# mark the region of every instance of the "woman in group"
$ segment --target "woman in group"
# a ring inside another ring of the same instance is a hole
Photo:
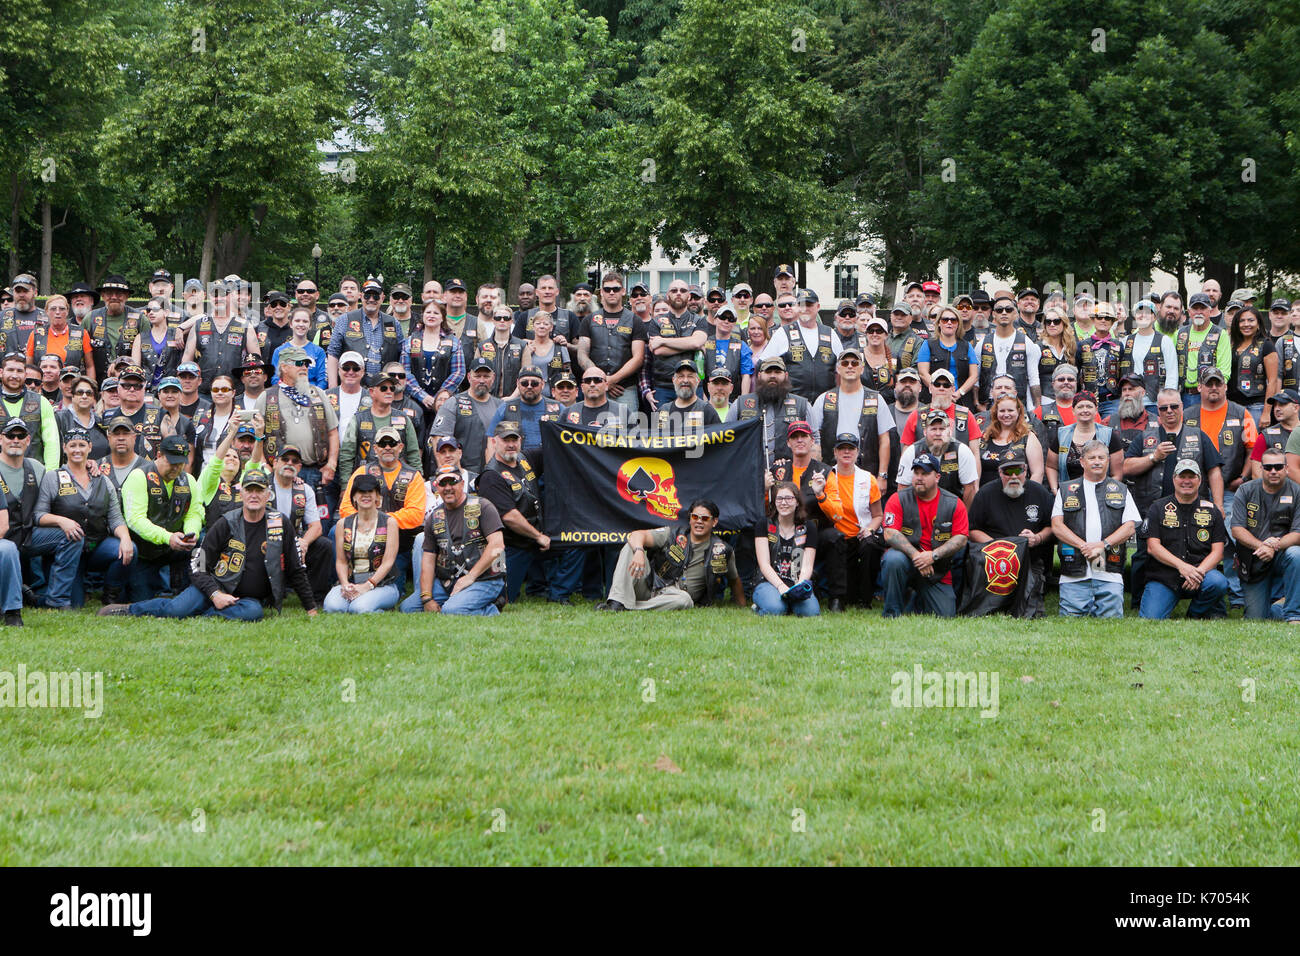
[[[1272,337],[1264,332],[1258,311],[1251,306],[1238,311],[1232,321],[1230,329],[1232,368],[1228,384],[1227,399],[1243,406],[1249,411],[1257,426],[1269,424],[1271,409],[1266,404],[1267,399],[1280,389],[1277,352]]]
[[[437,302],[432,300],[424,306],[421,326],[403,343],[402,362],[407,371],[406,395],[422,405],[430,421],[443,400],[455,394],[465,377],[466,363],[460,338],[454,334]]]
[[[331,589],[324,602],[325,612],[367,613],[391,609],[398,603],[399,593],[392,572],[399,552],[399,531],[396,518],[379,510],[381,499],[380,479],[364,472],[352,480],[351,499],[355,512],[342,520],[335,530],[336,568],[339,584]]]
[[[934,315],[934,330],[928,340],[921,345],[917,358],[917,367],[925,386],[929,389],[931,369],[947,369],[953,376],[957,391],[955,401],[973,412],[975,408],[975,395],[980,369],[980,363],[965,341],[959,338],[960,316],[954,308],[936,306],[931,311]]]
[[[757,367],[761,354],[768,344],[770,340],[768,320],[757,315],[751,314],[747,330],[747,336],[754,362]]]
[[[92,344],[89,333],[79,326],[69,324],[69,307],[66,297],[56,293],[47,299],[44,307],[48,321],[29,335],[26,349],[28,361],[39,364],[46,353],[59,356],[62,369],[74,368],[94,380],[95,371],[91,353]]]
[[[70,403],[55,414],[60,433],[65,436],[75,430],[84,431],[91,445],[89,460],[98,461],[109,454],[109,443],[100,418],[96,411],[97,393],[94,381],[85,374],[75,379],[72,384]]]
[[[1047,476],[1051,490],[1055,492],[1060,484],[1083,476],[1081,449],[1090,441],[1095,439],[1107,446],[1110,458],[1108,473],[1109,477],[1122,478],[1124,445],[1118,429],[1097,422],[1098,403],[1094,393],[1080,390],[1073,398],[1074,424],[1062,426],[1058,430],[1058,448],[1048,451]]]
[[[880,392],[886,402],[892,404],[894,400],[894,377],[896,360],[887,344],[888,326],[884,319],[872,316],[865,324],[864,370],[861,376],[864,386]]]
[[[817,616],[820,609],[811,585],[817,542],[817,525],[808,521],[798,486],[788,482],[777,482],[773,487],[767,518],[755,527],[755,548],[759,570],[763,579],[756,587],[753,595],[756,612],[761,615],[779,615],[791,613],[797,616]],[[806,590],[806,596],[786,600],[785,595],[795,587],[797,594]]]
[[[131,362],[143,369],[147,376],[146,391],[151,394],[156,391],[159,381],[165,376],[175,376],[184,352],[183,335],[168,324],[168,303],[160,297],[148,300],[145,309],[147,324],[134,339],[131,345]]]
[[[1042,482],[1044,474],[1044,453],[1041,443],[1028,424],[1024,406],[1018,397],[1013,395],[1000,398],[994,404],[988,427],[978,441],[981,469],[980,486],[998,480],[1000,463],[1018,456],[1028,462],[1031,481]]]
[[[569,349],[556,343],[551,337],[554,326],[553,316],[549,312],[539,311],[533,317],[534,338],[524,347],[521,363],[522,367],[535,366],[543,371],[546,382],[544,393],[549,397],[551,388],[557,380],[566,374],[573,375]]]
[[[1073,323],[1069,321],[1063,309],[1053,308],[1045,312],[1043,329],[1040,333],[1038,341],[1041,351],[1039,362],[1039,380],[1043,399],[1055,398],[1052,379],[1058,364],[1073,364],[1077,349],[1077,342],[1074,334]]]
[[[213,378],[210,392],[211,406],[202,409],[195,417],[194,422],[197,439],[202,449],[200,471],[212,460],[226,433],[234,412],[234,381],[232,376],[221,374]]]

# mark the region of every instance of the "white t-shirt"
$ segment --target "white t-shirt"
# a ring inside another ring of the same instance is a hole
[[[338,393],[339,408],[338,413],[339,431],[341,436],[345,424],[351,421],[355,416],[365,392],[363,388],[354,394],[348,394],[341,389]]]
[[[994,376],[1006,374],[1007,362],[1017,337],[1014,335],[1004,338],[993,335],[992,340],[995,359]],[[1039,362],[1041,358],[1041,347],[1026,336],[1025,343],[1028,383],[1031,388],[1040,384],[1039,371]],[[1029,405],[1029,397],[1026,395],[1026,404]]]
[[[293,487],[283,488],[278,481],[274,483],[275,493],[275,510],[288,518],[292,519],[292,503]],[[309,527],[319,521],[320,517],[314,490],[309,484],[304,486],[306,502],[304,521],[305,527]]]
[[[958,475],[960,483],[964,485],[978,481],[980,474],[978,462],[968,445],[958,442]],[[908,445],[902,452],[896,481],[899,487],[912,485],[912,463],[914,459],[914,446]]]
[[[1161,387],[1170,388],[1177,388],[1177,353],[1173,338],[1169,336],[1164,336],[1161,346],[1161,350],[1165,368],[1165,380]],[[1154,329],[1147,334],[1135,333],[1130,337],[1132,360],[1134,369],[1140,370],[1143,362],[1154,340]]]
[[[1090,481],[1085,478],[1083,482],[1083,502],[1085,514],[1085,527],[1084,540],[1090,542],[1102,540],[1100,515],[1097,508],[1096,490],[1099,483]],[[1090,562],[1085,562],[1085,574],[1078,576],[1061,575],[1061,580],[1082,581],[1090,578],[1113,583],[1123,583],[1123,576],[1119,573],[1099,570]],[[1142,518],[1132,496],[1126,487],[1122,522],[1133,521],[1135,525],[1141,522]],[[1053,518],[1064,515],[1060,489],[1055,494],[1053,509]]]

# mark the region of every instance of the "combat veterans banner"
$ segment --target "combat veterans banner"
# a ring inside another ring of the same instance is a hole
[[[696,497],[709,497],[720,509],[719,531],[748,531],[763,515],[763,465],[761,419],[698,428],[683,434],[627,432],[547,421],[541,423],[544,470],[543,530],[558,545],[600,545],[621,543],[631,531],[677,523],[680,512]]]

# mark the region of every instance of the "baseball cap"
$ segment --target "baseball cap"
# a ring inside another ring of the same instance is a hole
[[[1283,298],[1279,298],[1274,300],[1270,306],[1270,311],[1278,310],[1283,311],[1289,311],[1291,307],[1291,303],[1287,300]]]
[[[364,370],[366,366],[365,360],[357,351],[349,351],[342,353],[339,359],[339,367],[350,363],[358,365]]]
[[[934,472],[940,471],[940,462],[933,454],[926,452],[919,455],[915,456],[912,465],[912,471],[920,470]]]
[[[545,381],[545,377],[540,369],[534,365],[530,365],[522,368],[517,375],[517,381],[529,377]]]
[[[110,420],[106,429],[110,433],[121,429],[125,429],[134,432],[136,428],[129,418],[119,415]]]
[[[12,288],[22,285],[35,289],[37,285],[36,281],[32,275],[28,274],[19,274],[14,277],[9,286]]]
[[[290,344],[282,347],[279,353],[278,362],[281,363],[285,362],[310,361],[312,360],[304,348]]]
[[[922,291],[928,293],[941,294],[941,285],[936,281],[931,280],[922,283]]]
[[[1188,303],[1189,307],[1199,306],[1212,307],[1212,301],[1209,295],[1203,292],[1197,292],[1190,296]]]
[[[239,483],[246,488],[252,486],[265,488],[270,486],[270,477],[266,470],[260,465],[250,465],[244,471]]]
[[[1116,311],[1113,303],[1106,301],[1099,301],[1094,307],[1094,315],[1098,317],[1102,317],[1114,319],[1116,316]]]
[[[290,443],[284,445],[278,450],[277,457],[282,458],[291,453],[296,454],[301,461],[302,455],[302,450],[296,445]]]
[[[405,283],[395,283],[390,290],[390,297],[400,295],[410,298],[412,297],[412,291],[409,285]]]
[[[674,374],[680,371],[687,369],[698,374],[698,369],[693,359],[684,357],[680,359],[674,364],[673,369]]]
[[[81,372],[77,366],[68,366],[63,369],[60,375],[60,380],[71,378],[77,378],[81,377]]]
[[[178,365],[177,370],[178,375],[183,374],[188,374],[201,375],[201,369],[198,364],[191,362],[185,362]]]
[[[732,377],[729,371],[725,365],[718,365],[708,374],[708,381],[721,380],[732,381]]]
[[[119,380],[115,377],[107,377],[101,384],[99,389],[101,394],[105,391],[117,390],[119,386]]]
[[[1131,372],[1126,374],[1119,379],[1119,385],[1129,384],[1145,388],[1145,381],[1142,375],[1135,372]]]
[[[503,420],[497,424],[495,431],[495,437],[511,436],[522,437],[520,426],[518,422],[510,420]]]
[[[732,295],[734,296],[742,292],[748,292],[752,294],[753,290],[751,286],[747,283],[742,282],[735,286],[732,291]]]
[[[688,291],[688,295],[695,297],[704,297],[704,292],[701,286],[697,283],[689,284]]]
[[[1268,403],[1275,404],[1300,403],[1300,393],[1293,389],[1283,389],[1268,398]]]
[[[372,277],[366,279],[362,286],[362,292],[374,291],[378,291],[382,292],[382,284],[376,279]]]
[[[974,302],[972,296],[969,294],[962,294],[957,296],[954,302],[954,306],[964,301],[971,305],[973,308]]]
[[[480,355],[471,362],[469,368],[470,372],[484,370],[494,371],[494,367],[490,361]]]
[[[159,447],[168,462],[175,464],[187,462],[189,458],[190,447],[186,440],[178,435],[172,435],[163,439]]]
[[[203,291],[203,283],[198,279],[192,278],[185,281],[183,289],[186,294],[194,291]]]
[[[852,356],[861,360],[863,357],[862,351],[853,346],[848,346],[843,349],[838,357],[837,361],[841,360],[847,356]]]
[[[1156,309],[1155,304],[1146,299],[1140,299],[1132,306],[1132,311],[1135,315],[1137,311],[1146,310],[1155,313]]]
[[[891,314],[898,313],[909,315],[911,314],[911,308],[910,304],[903,300],[897,300],[893,305],[891,309]]]
[[[174,388],[178,390],[182,390],[182,384],[178,378],[174,376],[164,376],[159,382],[157,388],[158,391],[168,388]]]
[[[925,417],[924,424],[929,424],[938,421],[946,424],[950,421],[947,414],[943,409],[931,408],[927,413]]]
[[[860,444],[860,440],[858,435],[853,432],[843,432],[836,435],[834,443],[836,447],[843,445],[851,445],[857,448]]]
[[[451,447],[459,449],[462,447],[460,443],[454,436],[448,435],[444,435],[438,437],[435,443],[435,450],[440,450],[444,447]]]
[[[168,270],[164,268],[160,268],[153,271],[148,282],[163,281],[170,283],[174,283],[173,274]]]
[[[1016,300],[1018,301],[1023,298],[1030,296],[1037,298],[1041,298],[1040,293],[1035,289],[1031,287],[1027,287],[1016,293]]]
[[[792,265],[786,264],[779,264],[774,271],[774,278],[778,278],[783,276],[794,277],[796,276]]]
[[[143,370],[139,366],[133,365],[128,365],[120,371],[118,377],[119,381],[123,381],[129,378],[135,379],[142,382],[146,380],[146,376]]]
[[[1007,453],[1007,457],[998,462],[998,469],[1001,470],[1010,466],[1027,467],[1027,457],[1017,449]]]
[[[759,365],[759,372],[774,368],[783,371],[787,369],[783,359],[777,356],[771,356],[761,361]]]
[[[788,425],[787,432],[787,437],[800,433],[806,433],[810,435],[813,433],[811,427],[808,422],[801,420],[797,420],[792,422]]]
[[[289,304],[291,300],[289,296],[282,291],[277,290],[273,290],[266,295],[266,302],[269,304]]]
[[[629,290],[629,295],[648,294],[650,289],[643,283],[638,282],[638,283],[633,284]]]
[[[805,304],[815,302],[819,302],[819,298],[816,292],[811,289],[802,289],[797,293],[796,300],[798,304]]]
[[[572,387],[577,387],[577,381],[573,374],[567,370],[562,372],[560,376],[552,383],[553,387],[567,384]]]
[[[336,292],[331,294],[327,301],[328,304],[338,303],[346,305],[348,304],[348,299],[342,292]]]
[[[733,307],[729,304],[723,303],[717,310],[715,314],[715,319],[724,315],[730,315],[734,321],[736,317],[736,313]]]
[[[11,417],[5,424],[3,431],[4,435],[13,430],[20,429],[26,434],[30,434],[30,429],[25,421],[19,417]]]
[[[1187,471],[1191,471],[1200,476],[1202,472],[1200,466],[1196,460],[1188,458],[1177,460],[1173,474],[1176,475]]]
[[[917,280],[909,281],[904,288],[904,293],[910,292],[914,289],[924,291],[924,284]]]
[[[446,477],[453,477],[458,481],[462,479],[461,470],[457,467],[453,465],[445,465],[440,467],[435,471],[434,481],[435,485],[440,484],[442,479]]]
[[[876,298],[870,293],[863,293],[858,295],[855,301],[855,307],[870,306],[876,306]]]
[[[896,380],[901,380],[905,378],[917,381],[921,381],[919,372],[915,367],[909,366],[901,369],[896,373]]]
[[[375,434],[375,442],[376,444],[381,440],[385,438],[391,438],[399,442],[403,440],[402,434],[394,427],[390,425],[379,428]]]
[[[467,291],[467,287],[464,281],[459,278],[451,278],[444,287],[444,292],[450,292],[455,290],[462,291]]]
[[[1199,383],[1204,384],[1217,379],[1218,381],[1223,382],[1226,380],[1221,370],[1215,365],[1208,365],[1201,368],[1198,374],[1198,379]]]
[[[235,437],[247,436],[256,437],[256,429],[251,423],[245,422],[238,426],[235,433]]]
[[[951,372],[945,368],[938,368],[931,372],[930,378],[932,383],[942,378],[947,380],[951,384],[955,384],[955,380]]]
[[[866,325],[867,330],[877,327],[884,331],[888,332],[888,325],[883,319],[878,316],[874,316],[868,321]]]

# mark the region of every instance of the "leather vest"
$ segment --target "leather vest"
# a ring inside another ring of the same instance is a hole
[[[205,527],[211,527],[219,517],[233,511],[242,508],[242,490],[237,483],[219,479],[216,490],[210,500],[205,503],[205,516],[204,523]]]
[[[1082,381],[1079,389],[1090,391],[1097,395],[1099,401],[1106,401],[1119,395],[1119,361],[1120,345],[1112,338],[1099,343],[1090,337],[1079,344],[1078,349],[1077,363]]]
[[[1014,335],[1010,351],[1006,359],[1005,373],[1014,380],[1018,396],[1024,404],[1029,405],[1029,387],[1026,336],[1022,331],[1017,330]],[[980,403],[987,406],[990,402],[992,381],[999,374],[996,370],[995,335],[991,332],[984,340],[981,346],[979,385]]]
[[[878,392],[868,389],[863,389],[863,406],[854,428],[860,440],[857,464],[874,475],[879,471],[879,410],[882,400]],[[840,433],[839,422],[841,388],[835,388],[826,392],[823,401],[823,417],[820,435],[823,462],[833,463],[836,436]]]
[[[83,371],[86,366],[87,358],[84,350],[83,329],[77,322],[70,322],[68,326],[68,340],[65,350],[64,368],[73,367]],[[34,361],[38,363],[46,353],[50,331],[48,322],[35,327],[32,334],[34,339],[33,348]]]
[[[1246,418],[1250,415],[1242,406],[1228,401],[1223,423],[1218,436],[1218,448],[1222,463],[1222,476],[1225,490],[1229,483],[1241,475],[1251,450],[1245,447],[1243,439]],[[1188,408],[1184,418],[1184,427],[1194,429],[1200,429],[1199,415],[1201,407]]]
[[[1107,478],[1096,486],[1097,504],[1100,510],[1101,539],[1106,539],[1122,525],[1127,492],[1126,486],[1116,479]],[[1064,523],[1079,538],[1086,541],[1086,504],[1084,500],[1085,481],[1081,478],[1062,483],[1060,490]],[[1081,551],[1062,542],[1058,542],[1062,576],[1079,577],[1085,573],[1087,563]],[[1127,550],[1127,540],[1104,550],[1104,570],[1113,573],[1122,573]]]
[[[250,559],[247,554],[246,527],[241,509],[227,516],[230,536],[212,573],[225,593],[235,594],[245,566],[245,562]],[[265,554],[252,556],[251,560],[264,562],[271,588],[274,605],[277,610],[282,606],[284,591],[284,540],[283,517],[277,511],[267,511],[265,518],[266,525]]]
[[[23,487],[16,491],[8,485],[5,479],[0,475],[0,494],[4,495],[8,509],[9,521],[9,530],[4,537],[22,548],[35,525],[35,509],[39,492],[39,486],[33,465],[25,458],[23,464]]]
[[[430,513],[428,522],[438,546],[435,567],[435,575],[449,593],[454,583],[471,569],[480,560],[487,545],[487,537],[483,532],[481,526],[482,501],[477,495],[467,495],[463,505],[464,539],[459,542],[453,541],[448,525],[446,504],[440,502]],[[493,572],[504,572],[504,557],[499,557],[493,564]]]
[[[422,480],[418,472],[402,464],[390,487],[387,483],[382,467],[376,462],[365,466],[365,472],[377,478],[381,486],[381,497],[380,510],[389,514],[394,514],[404,506],[407,492],[412,482]]]
[[[1184,520],[1175,496],[1169,496],[1154,503],[1161,513],[1161,520],[1158,527],[1146,527],[1147,538],[1157,538],[1176,557],[1197,566],[1207,557],[1212,547],[1211,530],[1217,509],[1212,500],[1199,498]]]
[[[201,371],[202,388],[209,388],[213,379],[219,374],[230,374],[245,362],[248,324],[242,317],[231,317],[224,333],[217,331],[213,318],[204,314],[195,324],[195,357]]]
[[[1072,424],[1060,427],[1057,433],[1058,474],[1061,482],[1069,481],[1068,470],[1068,460],[1076,425]],[[1095,439],[1108,447],[1108,456],[1112,434],[1112,430],[1110,426],[1095,422]]]
[[[1219,339],[1225,332],[1221,326],[1211,324],[1206,335],[1199,346],[1197,356],[1197,369],[1216,365],[1216,358]],[[1180,388],[1186,389],[1188,353],[1190,342],[1191,324],[1184,324],[1177,332],[1175,341],[1178,360],[1178,379]]]
[[[424,352],[423,331],[418,331],[409,339],[409,361],[411,374],[420,388],[434,396],[451,371],[456,339],[450,336],[443,335],[438,349],[429,353]]]
[[[494,396],[501,398],[514,392],[522,362],[522,353],[526,343],[521,339],[513,338],[505,345],[500,345],[490,338],[482,341],[478,346],[477,356],[491,364],[495,374],[491,391]]]
[[[667,544],[656,551],[652,564],[657,586],[679,586],[693,555],[694,546],[690,539],[689,526],[679,524],[673,530]],[[697,606],[710,606],[725,590],[728,565],[732,547],[719,536],[712,535],[706,545],[709,550],[705,579],[705,593],[702,600],[696,602]]]
[[[767,538],[769,550],[769,559],[773,569],[777,575],[785,584],[792,586],[797,582],[801,569],[808,532],[808,524],[795,524],[793,535],[790,539],[782,539],[779,534],[777,524],[769,521],[767,528]]]
[[[1232,369],[1236,387],[1244,397],[1263,401],[1267,385],[1267,377],[1263,362],[1260,339],[1248,345],[1243,351],[1232,350]]]
[[[535,525],[540,512],[541,496],[536,473],[525,457],[520,456],[517,466],[509,466],[494,457],[487,467],[501,475],[509,486],[515,507],[524,519]]]
[[[370,368],[370,351],[363,327],[363,322],[370,322],[359,310],[355,313],[348,313],[343,333],[344,343],[343,351],[355,351],[366,360],[366,369]],[[382,327],[382,341],[378,365],[381,369],[383,365],[401,360],[402,337],[401,331],[391,316],[380,312]]]
[[[1265,438],[1265,451],[1284,452],[1292,430],[1279,425],[1273,425],[1263,429],[1260,434]]]
[[[902,526],[896,529],[916,550],[921,550],[922,531],[919,506],[914,487],[904,486],[897,493],[902,514]],[[952,538],[952,530],[958,499],[957,495],[944,489],[941,484],[939,491],[939,501],[933,523],[930,546],[932,552]],[[952,563],[952,556],[934,561],[933,565],[936,576],[941,577],[948,572]]]
[[[1296,506],[1300,498],[1300,485],[1288,478],[1284,483],[1272,512],[1267,512],[1262,478],[1245,483],[1237,489],[1236,499],[1244,503],[1246,517],[1243,527],[1261,541],[1274,536],[1281,538],[1290,532]],[[1248,584],[1267,578],[1274,570],[1276,560],[1262,563],[1253,555],[1253,550],[1239,545],[1235,550],[1240,579]]]
[[[603,311],[597,311],[589,318],[590,336],[590,359],[595,365],[611,375],[631,359],[635,314],[629,309],[624,309],[620,314],[610,320]]]
[[[1296,389],[1300,384],[1300,338],[1294,333],[1289,332],[1275,339],[1274,341],[1278,356],[1278,374],[1280,381],[1280,389]]]
[[[372,410],[372,406],[359,407],[356,417],[356,464],[374,462],[378,460],[377,449],[374,444],[374,436],[379,428]],[[403,441],[405,454],[406,435],[405,428],[409,419],[407,414],[394,405],[390,410],[388,425],[396,429]]]
[[[24,457],[43,461],[44,443],[42,429],[42,422],[41,395],[29,388],[24,388],[22,395],[22,403],[17,415],[27,426],[30,436],[30,444]],[[4,409],[6,418],[9,410]]]
[[[151,461],[143,467],[147,491],[147,521],[169,532],[181,532],[191,503],[193,486],[189,475],[183,472],[175,479],[169,495],[155,463]],[[133,533],[132,536],[142,557],[152,562],[173,554],[171,548],[165,544],[160,545],[145,541]]]
[[[343,520],[341,529],[337,533],[342,534],[342,545],[345,562],[350,572],[353,583],[360,583],[373,577],[383,563],[388,543],[387,516],[381,512],[376,523],[375,531],[368,552],[369,572],[358,572],[355,567],[358,556],[354,554],[355,527],[360,515],[354,513]],[[376,584],[379,588],[393,581],[393,572],[391,568],[389,574],[381,581]]]
[[[1135,335],[1126,336],[1120,351],[1119,374],[1121,378],[1136,371],[1143,378],[1146,395],[1149,401],[1154,402],[1158,393],[1164,386],[1167,372],[1163,353],[1164,335],[1157,330],[1153,334],[1151,343],[1143,359],[1141,369],[1134,369],[1134,349]]]
[[[724,364],[731,378],[732,386],[731,397],[732,401],[739,396],[742,385],[741,364],[744,344],[734,333],[726,343]],[[706,342],[704,357],[705,372],[703,379],[707,383],[714,369],[718,367],[716,339],[711,336]]]
[[[324,402],[315,388],[308,386],[306,392],[310,399],[308,413],[312,434],[311,461],[304,461],[305,466],[322,467],[328,461],[329,434],[328,419]],[[274,461],[278,454],[278,450],[285,437],[281,404],[283,394],[280,385],[268,390],[264,416],[265,432],[265,442],[264,455],[268,461]]]
[[[960,447],[957,441],[950,441],[938,456],[940,460],[940,473],[939,488],[959,497],[962,493],[963,488],[960,476]],[[923,438],[912,445],[914,460],[915,456],[929,452],[929,447]],[[899,488],[900,493],[904,488]]]
[[[482,471],[485,464],[487,438],[486,429],[482,420],[475,410],[476,403],[468,393],[459,393],[448,401],[455,402],[455,419],[453,435],[462,447],[462,463],[465,468],[477,472]],[[443,436],[430,433],[427,440],[427,461],[435,462],[434,453],[437,441]]]
[[[817,342],[815,350],[810,351],[806,345],[801,331],[796,325],[787,330],[788,349],[784,356],[792,392],[812,402],[821,394],[834,386],[836,361],[832,345],[830,328],[819,323],[817,327]]]
[[[91,477],[88,489],[90,498],[83,498],[80,487],[66,467],[55,471],[57,490],[50,503],[50,513],[60,517],[71,518],[85,529],[87,543],[93,545],[108,537],[108,504],[104,494],[110,493],[106,484]]]

